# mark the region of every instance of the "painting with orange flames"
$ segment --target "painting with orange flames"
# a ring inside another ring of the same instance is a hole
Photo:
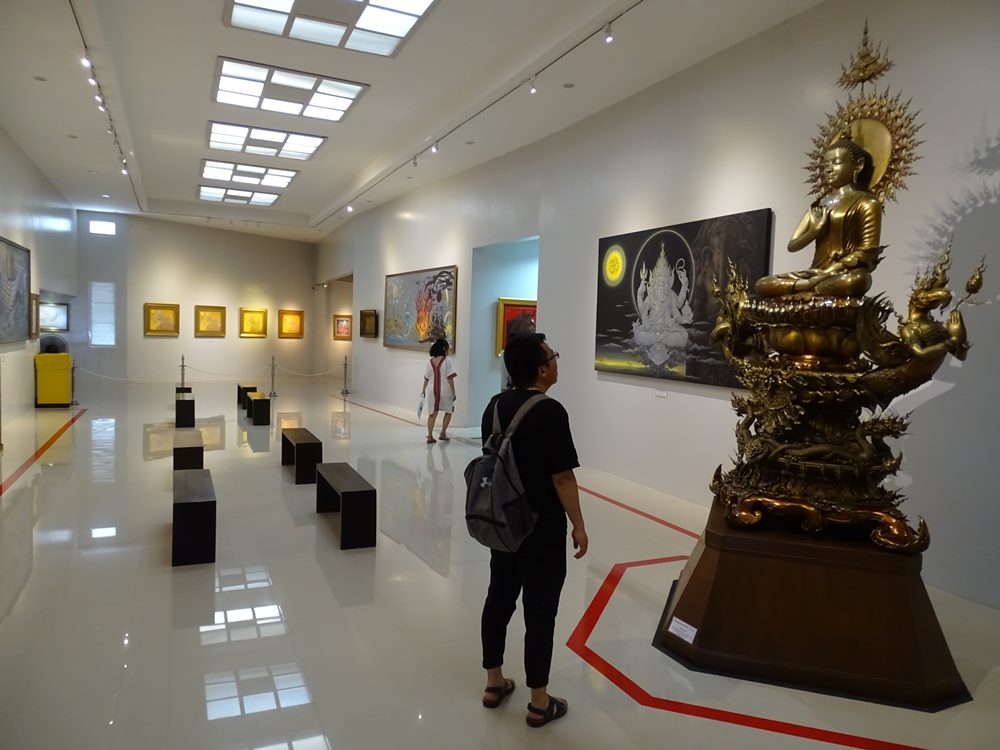
[[[386,275],[383,339],[383,346],[425,350],[438,338],[447,339],[454,353],[456,313],[457,265]]]

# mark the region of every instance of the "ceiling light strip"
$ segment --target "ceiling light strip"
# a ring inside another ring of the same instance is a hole
[[[537,77],[566,57],[595,36],[600,35],[603,42],[606,38],[612,24],[616,22],[644,2],[646,0],[637,0],[588,34],[538,70],[535,74],[521,81],[437,138],[433,139],[432,144],[412,157],[412,165],[415,169],[418,165],[418,157],[428,152],[435,154],[440,150],[440,143],[452,134],[483,114],[521,88],[526,83],[531,83],[533,89]],[[315,228],[342,210],[353,214],[353,206],[364,196],[411,163],[407,159],[382,176],[341,206],[325,214],[311,226]],[[374,4],[391,6],[391,2],[403,2],[407,0],[369,0]]]

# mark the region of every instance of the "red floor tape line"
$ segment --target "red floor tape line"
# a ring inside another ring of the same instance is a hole
[[[70,426],[76,422],[86,411],[86,409],[81,409],[69,420],[52,435],[42,446],[5,480],[0,485],[0,496],[7,492],[10,488],[28,469],[51,447],[54,442],[66,432]]]

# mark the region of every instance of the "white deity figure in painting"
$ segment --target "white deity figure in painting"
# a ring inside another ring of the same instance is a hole
[[[660,365],[670,359],[672,350],[677,352],[673,359],[684,358],[688,341],[688,332],[684,326],[692,322],[693,317],[689,302],[689,282],[685,260],[680,257],[672,268],[666,258],[665,251],[661,244],[661,251],[653,270],[648,272],[644,263],[640,271],[640,283],[636,292],[636,308],[639,320],[633,323],[633,338],[636,345],[646,348],[646,355],[653,364]],[[674,285],[679,284],[679,289],[675,291]]]

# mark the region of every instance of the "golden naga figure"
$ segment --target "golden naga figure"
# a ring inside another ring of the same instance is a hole
[[[862,532],[881,547],[918,553],[928,546],[929,534],[922,518],[913,530],[899,508],[903,495],[882,485],[901,465],[902,455],[893,451],[885,440],[902,436],[908,419],[886,411],[894,399],[929,380],[949,354],[963,360],[970,348],[959,306],[981,289],[984,265],[975,270],[966,285],[966,295],[939,321],[934,314],[947,311],[953,300],[949,285],[950,248],[931,270],[915,279],[905,320],[897,317],[887,299],[866,296],[885,246],[880,242],[883,204],[903,188],[915,157],[917,124],[898,94],[865,92],[865,86],[893,67],[880,48],[871,47],[866,23],[861,45],[839,80],[844,89],[862,88],[831,115],[813,143],[808,169],[815,199],[787,244],[791,253],[815,244],[813,263],[805,270],[767,276],[757,281],[753,293],[731,265],[724,287],[715,289],[722,307],[713,333],[750,396],[732,398],[738,416],[736,465],[728,471],[717,470],[711,486],[731,525],[745,527],[793,523],[812,533],[833,529],[851,536]],[[894,334],[885,326],[893,318],[900,322]]]

